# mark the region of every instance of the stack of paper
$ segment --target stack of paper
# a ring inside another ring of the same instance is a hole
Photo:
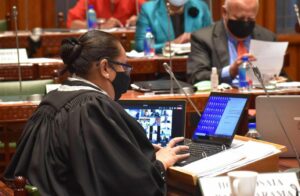
[[[259,142],[251,141],[241,143],[237,144],[235,139],[231,148],[227,150],[206,158],[204,158],[182,167],[182,169],[195,174],[199,177],[210,176],[214,176],[219,175],[240,167],[272,155],[281,152],[272,145],[267,144]]]

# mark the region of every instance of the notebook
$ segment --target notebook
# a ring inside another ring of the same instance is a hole
[[[127,112],[139,122],[143,127],[148,138],[152,143],[157,144],[164,146],[169,142],[171,138],[177,137],[181,137],[184,135],[185,129],[186,102],[183,100],[120,100],[119,102]]]
[[[269,98],[266,96],[258,96],[255,101],[256,107],[256,124],[258,132],[261,134],[262,140],[268,141],[274,143],[283,145],[287,147],[288,151],[280,154],[279,156],[284,157],[295,157],[295,153],[291,145],[288,140],[289,138],[293,143],[298,154],[300,153],[300,145],[299,141],[300,133],[300,95],[273,95]],[[279,118],[288,136],[285,135],[280,125]],[[277,112],[278,118],[276,116],[275,111]]]
[[[235,134],[238,128],[244,111],[248,101],[248,95],[244,94],[224,93],[212,92],[208,98],[208,100],[201,116],[196,129],[194,132],[191,140],[186,139],[185,142],[186,145],[191,146],[189,150],[191,154],[189,158],[177,164],[181,166],[188,164],[192,162],[220,152],[229,148],[233,140]]]

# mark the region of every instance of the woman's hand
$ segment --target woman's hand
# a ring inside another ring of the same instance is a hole
[[[156,153],[156,159],[162,162],[165,168],[166,169],[173,165],[177,162],[185,159],[189,157],[191,155],[188,153],[180,154],[180,152],[185,151],[186,151],[190,148],[188,146],[182,145],[176,145],[177,144],[185,139],[182,137],[177,137],[175,138],[174,138],[168,143],[166,147],[159,149]]]
[[[123,24],[117,19],[112,17],[108,19],[103,23],[101,24],[100,28],[105,29],[107,29],[117,27],[123,27]]]
[[[191,33],[184,33],[182,34],[176,38],[176,39],[172,41],[172,43],[181,44],[185,43],[190,42],[191,37]]]
[[[130,17],[126,22],[126,23],[125,27],[136,26],[137,16],[134,15]]]

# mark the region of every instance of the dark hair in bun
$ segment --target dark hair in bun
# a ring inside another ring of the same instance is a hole
[[[116,45],[120,42],[114,36],[108,33],[96,30],[92,30],[94,31],[89,31],[81,36],[79,39],[73,38],[69,38],[62,40],[61,45],[61,53],[60,55],[62,59],[66,66],[62,71],[61,74],[67,71],[71,73],[75,73],[80,76],[85,76],[88,72],[91,67],[92,63],[97,61],[102,58],[107,57],[113,59],[117,57],[120,54],[119,47]]]

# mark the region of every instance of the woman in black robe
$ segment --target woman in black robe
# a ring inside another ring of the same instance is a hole
[[[6,179],[12,179],[16,176],[25,176],[29,182],[38,188],[41,195],[85,195],[90,196],[115,195],[162,195],[166,194],[165,178],[165,170],[178,161],[187,158],[188,154],[177,154],[182,150],[187,150],[187,146],[175,146],[184,138],[174,138],[165,148],[155,147],[150,143],[138,122],[126,113],[120,105],[116,102],[129,86],[131,66],[127,64],[125,51],[119,41],[110,34],[99,31],[89,31],[78,39],[69,39],[63,40],[61,48],[61,57],[66,65],[65,70],[70,72],[72,76],[56,90],[49,93],[43,100],[26,125],[13,158],[4,175]]]

